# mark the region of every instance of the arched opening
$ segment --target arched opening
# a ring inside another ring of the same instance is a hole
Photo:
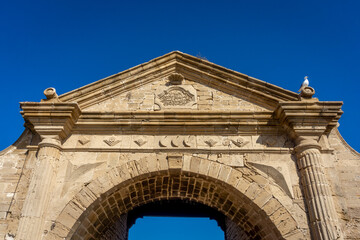
[[[265,190],[260,175],[249,175],[249,169],[234,169],[225,165],[205,159],[192,159],[188,163],[178,162],[174,165],[168,161],[163,169],[159,169],[160,162],[150,162],[155,166],[153,171],[147,159],[140,161],[132,161],[113,169],[109,173],[95,180],[81,190],[66,206],[56,221],[55,226],[48,239],[99,239],[107,233],[112,232],[111,228],[117,227],[116,233],[119,233],[119,227],[123,227],[123,233],[127,233],[129,223],[149,210],[149,205],[155,208],[162,204],[167,206],[169,211],[176,206],[180,206],[191,209],[191,205],[196,206],[202,206],[205,210],[197,213],[211,212],[210,208],[214,210],[211,216],[217,219],[227,233],[230,229],[234,234],[246,236],[242,239],[283,239],[298,232],[297,225],[294,219],[276,198]],[[195,165],[191,161],[198,162],[197,171],[187,168]],[[201,172],[202,161],[208,166],[206,172]],[[127,234],[118,234],[120,239],[126,239]],[[239,239],[226,234],[228,240]]]
[[[208,239],[225,240],[225,216],[214,209],[205,205],[192,201],[179,199],[175,200],[171,200],[155,201],[136,208],[130,211],[127,216],[127,225],[129,230],[128,235],[128,239],[172,239]]]
[[[218,226],[216,221],[208,218],[198,217],[152,217],[148,216],[137,220],[136,224],[129,229],[129,233],[128,240],[137,240],[141,239],[152,240],[185,240],[197,240],[201,239],[214,240],[223,240],[225,239],[223,230]]]
[[[205,217],[216,220],[219,227],[223,230],[225,229],[225,216],[214,209],[203,204],[188,200],[173,199],[171,200],[164,200],[151,202],[145,205],[140,206],[129,211],[127,218],[127,225],[129,229],[133,226],[138,218],[142,218],[145,216],[171,217]]]

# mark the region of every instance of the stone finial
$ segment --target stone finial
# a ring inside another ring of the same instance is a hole
[[[314,88],[313,88],[309,86],[305,86],[307,87],[303,87],[301,90],[300,95],[301,99],[311,99],[315,93],[315,92]]]
[[[55,88],[49,87],[51,88],[48,88],[44,90],[44,94],[46,97],[46,99],[43,99],[42,102],[44,101],[49,102],[60,102],[60,99],[59,101],[58,96],[56,92]]]
[[[49,87],[51,88],[48,88],[44,90],[44,94],[48,100],[51,99],[58,97],[56,93],[56,92],[55,88]]]
[[[171,85],[181,85],[183,80],[184,80],[184,78],[182,74],[174,73],[172,74],[168,77],[168,78],[170,82]]]

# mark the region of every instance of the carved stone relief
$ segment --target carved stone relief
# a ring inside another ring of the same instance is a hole
[[[176,73],[171,74],[168,78],[169,82],[169,85],[181,85],[183,80],[184,80],[184,78],[182,74]]]
[[[195,137],[193,136],[162,136],[164,137],[160,137],[160,138],[158,141],[160,147],[169,147],[178,148],[176,147],[182,148],[195,147]]]
[[[195,101],[194,95],[192,94],[188,91],[180,87],[170,87],[169,89],[165,91],[158,95],[158,97],[164,106],[181,106],[185,105],[191,101]]]
[[[106,146],[114,147],[124,149],[139,148],[139,147],[148,149],[159,148],[180,148],[215,149],[219,150],[224,149],[234,150],[257,149],[272,148],[270,147],[279,148],[290,148],[293,146],[293,142],[284,136],[278,136],[278,137],[267,135],[255,136],[254,139],[250,136],[220,136],[198,135],[169,135],[165,136],[141,135],[108,135],[98,136],[78,135],[72,135],[63,145],[63,149],[78,148],[85,148],[94,147],[101,143],[106,143]]]
[[[169,109],[173,108],[177,109],[181,108],[186,109],[196,109],[196,103],[197,97],[196,90],[190,85],[178,85],[174,86],[170,85],[171,86],[161,86],[156,90],[155,95],[155,99],[154,103],[156,107],[153,108],[157,110],[160,109]]]
[[[90,142],[90,139],[89,138],[84,136],[80,136],[78,141],[79,141],[80,144],[84,145]]]
[[[222,144],[223,146],[232,147],[242,148],[243,147],[250,143],[250,141],[243,137],[230,137],[232,138],[227,137],[222,140]]]
[[[139,147],[140,147],[144,145],[144,144],[148,142],[142,138],[140,138],[134,141]]]
[[[210,147],[214,147],[216,145],[217,141],[212,140],[214,139],[208,139],[210,140],[205,140],[205,143]]]
[[[120,142],[120,140],[118,140],[113,136],[111,137],[110,137],[107,139],[103,140],[106,144],[110,146],[114,146]]]

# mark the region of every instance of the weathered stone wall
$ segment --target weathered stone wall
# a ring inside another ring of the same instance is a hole
[[[250,232],[252,238],[259,236],[271,239],[277,238],[271,230],[264,230],[271,226],[265,222],[270,219],[257,215],[268,214],[282,233],[292,237],[308,236],[307,229],[302,229],[302,233],[298,231],[299,222],[304,221],[305,212],[297,208],[280,188],[276,191],[277,195],[272,197],[271,192],[277,184],[269,184],[270,180],[257,173],[255,169],[241,168],[236,170],[223,164],[203,158],[187,156],[182,157],[178,154],[175,156],[164,154],[149,155],[143,154],[143,158],[126,162],[118,167],[112,168],[88,184],[82,185],[81,189],[66,205],[55,222],[55,228],[51,236],[62,236],[64,229],[71,228],[74,221],[82,224],[73,228],[77,240],[84,236],[97,237],[110,225],[116,222],[120,214],[125,213],[130,209],[150,201],[175,198],[193,200],[215,208],[229,217],[238,224],[242,224],[244,231]],[[232,192],[227,184],[236,186],[244,195]],[[96,194],[94,203],[88,202],[86,195],[91,194]],[[258,226],[261,231],[251,232],[254,226]],[[225,184],[213,183],[212,177]],[[65,206],[61,205],[52,209],[60,209]],[[204,174],[208,176],[208,180],[200,176]],[[86,212],[81,214],[84,208],[86,204]],[[300,213],[294,217],[293,211]],[[126,179],[133,179],[128,184]],[[287,199],[286,207],[282,204]],[[263,211],[258,208],[262,205]]]
[[[112,97],[109,99],[84,109],[84,111],[98,111],[102,112],[123,111],[127,110],[132,111],[147,110],[145,111],[160,110],[158,106],[155,105],[157,96],[162,91],[157,91],[160,86],[165,86],[169,82],[165,77],[164,79],[144,85],[125,93]],[[192,81],[188,81],[184,80],[181,87],[191,87],[196,90],[196,97],[197,95],[196,104],[190,109],[199,110],[207,110],[220,111],[226,110],[249,111],[267,111],[270,109],[264,104],[263,106],[249,102],[246,98],[246,95],[240,96],[235,96],[203,85]],[[106,88],[103,93],[106,94]]]
[[[32,139],[32,134],[27,129],[19,139],[12,145],[6,149],[0,152],[0,239],[4,239],[5,235],[11,236],[15,235],[17,228],[19,218],[21,214],[21,210],[23,202],[27,193],[27,189],[29,182],[29,176],[31,173],[31,168],[29,165],[27,160],[32,158],[32,154],[28,154],[27,146]]]
[[[331,147],[334,148],[334,153],[329,155],[325,162],[327,169],[327,175],[331,183],[332,188],[335,200],[336,207],[343,230],[345,239],[360,239],[360,154],[351,148],[343,139],[337,129],[334,129],[329,136],[329,142]]]

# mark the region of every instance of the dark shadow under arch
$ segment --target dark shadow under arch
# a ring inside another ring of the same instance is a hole
[[[129,230],[135,223],[137,219],[146,216],[169,217],[207,217],[215,220],[220,228],[225,232],[225,216],[214,209],[203,204],[198,203],[190,200],[184,199],[174,199],[170,200],[160,200],[151,202],[145,205],[140,206],[129,211],[127,218],[127,226]]]

